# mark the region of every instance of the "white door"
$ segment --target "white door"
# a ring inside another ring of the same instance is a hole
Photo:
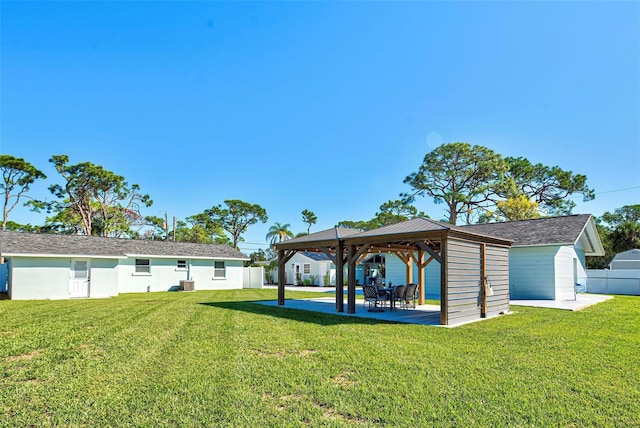
[[[89,260],[85,259],[75,259],[71,261],[70,290],[70,297],[74,298],[83,297],[89,297]]]

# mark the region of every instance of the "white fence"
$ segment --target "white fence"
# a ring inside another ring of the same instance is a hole
[[[264,267],[243,267],[243,288],[262,288],[264,280]]]
[[[4,263],[0,264],[0,292],[6,292],[7,290],[7,279],[8,265],[7,263]]]
[[[586,291],[592,293],[612,294],[635,295],[640,295],[640,270],[605,270],[587,269],[587,278]]]

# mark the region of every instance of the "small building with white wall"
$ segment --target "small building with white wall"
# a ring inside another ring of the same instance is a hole
[[[0,256],[5,258],[7,265],[7,291],[10,298],[15,300],[34,299],[59,299],[115,296],[121,293],[177,290],[183,281],[193,281],[194,290],[243,289],[244,277],[243,262],[249,260],[245,255],[227,245],[122,239],[72,235],[22,233],[10,231],[0,231]]]
[[[512,240],[513,244],[509,251],[510,291],[511,299],[517,300],[526,299],[553,300],[575,300],[576,286],[585,286],[587,281],[586,264],[586,256],[603,256],[605,252],[597,231],[595,220],[588,214],[571,215],[506,222],[473,225],[463,227],[471,231],[497,236]]]
[[[335,285],[335,265],[332,261],[326,254],[304,251],[296,253],[286,265],[286,280],[288,284],[297,284],[298,282],[311,281],[313,285],[323,286],[325,275],[329,280],[329,285]]]
[[[514,243],[509,250],[509,291],[511,300],[575,300],[576,286],[585,286],[587,282],[586,256],[603,256],[604,251],[593,217],[587,214],[583,214],[494,223],[460,226],[464,230],[510,240]],[[440,274],[437,266],[428,265],[425,269],[425,298],[440,299]],[[404,283],[404,263],[392,254],[388,254],[386,261],[386,279],[396,284]]]

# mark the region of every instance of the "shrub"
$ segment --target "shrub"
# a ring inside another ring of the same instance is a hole
[[[330,271],[327,271],[323,276],[323,284],[325,287],[330,285],[331,278]]]

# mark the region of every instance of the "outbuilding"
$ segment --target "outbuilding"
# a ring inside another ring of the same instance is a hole
[[[9,297],[16,300],[31,299],[60,299],[116,296],[120,293],[176,290],[184,280],[198,290],[230,289],[243,288],[243,262],[250,259],[243,254],[227,245],[215,244],[203,244],[109,238],[90,236],[24,233],[11,231],[0,231],[0,255],[5,259]]]
[[[511,299],[558,300],[576,300],[576,286],[585,286],[587,281],[586,256],[603,256],[605,252],[592,216],[588,214],[572,215],[525,220],[464,226],[465,230],[504,238],[513,241],[509,254],[510,288]]]

